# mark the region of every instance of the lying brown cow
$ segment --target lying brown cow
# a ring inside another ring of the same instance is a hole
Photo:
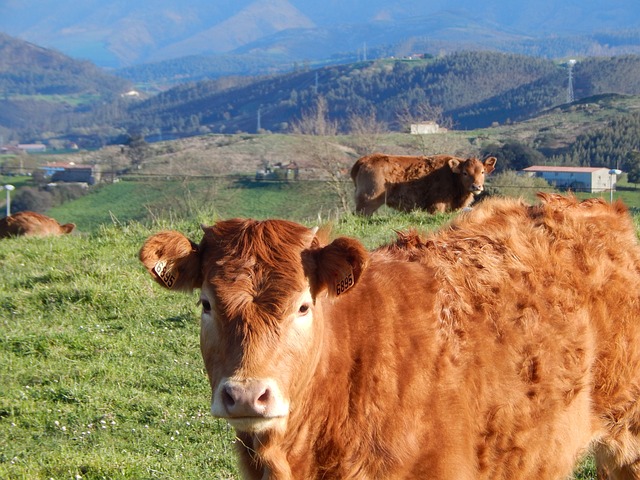
[[[5,217],[0,220],[0,238],[4,238],[12,236],[36,236],[61,235],[70,233],[75,229],[75,224],[71,223],[61,225],[54,219],[38,213],[29,211],[23,211]]]
[[[614,478],[640,478],[640,252],[632,220],[623,205],[546,196],[540,206],[527,206],[515,200],[487,200],[440,232],[425,238],[406,236],[406,241],[368,253],[358,240],[341,237],[325,246],[312,230],[284,220],[226,220],[206,228],[198,245],[176,231],[163,231],[147,239],[139,257],[158,283],[173,290],[201,289],[201,349],[212,390],[212,412],[236,427],[241,468],[245,479],[499,479],[566,479],[581,456],[593,446],[602,472]]]
[[[423,156],[400,156],[375,153],[358,159],[352,168],[351,177],[355,185],[356,212],[366,215],[371,215],[384,204],[401,211],[410,211],[416,209],[423,209],[431,213],[453,211],[470,206],[475,196],[483,192],[485,175],[490,173],[494,170],[497,159],[491,156],[482,162],[475,158],[462,159],[448,155]]]

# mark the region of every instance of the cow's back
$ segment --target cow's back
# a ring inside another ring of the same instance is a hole
[[[442,175],[452,175],[446,164],[448,160],[455,157],[449,155],[419,156],[397,155],[388,155],[380,153],[376,153],[360,158],[352,167],[351,176],[355,186],[356,210],[369,216],[383,204],[402,210],[410,210],[416,207],[420,208],[424,203],[423,183],[428,182],[437,183]],[[447,186],[452,182],[447,178]]]
[[[547,322],[564,314],[547,291],[543,295],[549,303],[540,302],[537,313],[527,319],[527,307],[533,309],[526,289],[505,272],[491,282],[503,295],[485,296],[482,283],[474,281],[471,271],[465,285],[447,281],[449,276],[457,276],[457,269],[435,259],[411,262],[376,253],[356,288],[345,296],[323,304],[324,317],[333,319],[325,347],[332,355],[316,374],[314,387],[300,413],[290,418],[290,431],[301,432],[298,441],[314,454],[288,456],[295,478],[486,479],[559,479],[571,471],[578,450],[588,443],[592,432],[589,401],[590,363],[595,355],[586,316],[567,315],[567,322]],[[567,449],[553,453],[554,459],[541,461],[555,442]],[[468,270],[475,267],[469,262],[461,260]],[[568,352],[584,352],[577,355],[567,358]],[[335,457],[336,464],[326,461]]]
[[[432,307],[440,331],[434,338],[448,338],[447,346],[458,346],[460,350],[449,352],[449,363],[442,370],[454,383],[465,386],[459,397],[478,408],[475,437],[480,468],[490,473],[485,478],[533,478],[526,469],[535,465],[551,444],[563,445],[563,449],[544,468],[551,469],[572,464],[593,439],[598,439],[595,450],[602,471],[635,472],[633,465],[640,456],[639,440],[640,410],[636,397],[640,391],[640,306],[640,255],[634,227],[622,204],[611,206],[600,200],[578,201],[545,195],[546,203],[528,208],[514,201],[491,201],[463,215],[440,233],[423,238],[410,234],[400,238],[398,245],[386,247],[379,253],[433,267],[439,290]],[[521,464],[502,446],[507,445],[527,453]],[[549,472],[540,472],[539,478],[564,478]]]
[[[38,236],[59,235],[71,233],[76,225],[72,223],[61,225],[53,218],[35,212],[27,211],[23,211],[0,219],[0,238],[4,238],[12,236]]]

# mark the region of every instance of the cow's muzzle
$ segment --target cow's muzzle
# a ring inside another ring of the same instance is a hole
[[[287,416],[289,412],[289,403],[284,398],[276,382],[272,379],[262,379],[251,378],[241,380],[223,379],[219,384],[214,394],[212,409],[213,415],[226,419],[236,428],[242,430],[250,430],[261,429],[272,420],[280,419]]]

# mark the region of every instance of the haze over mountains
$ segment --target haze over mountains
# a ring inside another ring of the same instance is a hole
[[[636,53],[640,50],[637,31],[640,26],[640,3],[636,0],[487,0],[353,0],[215,0],[142,0],[134,2],[121,0],[5,0],[0,3],[0,31],[42,46],[56,49],[75,58],[88,59],[100,66],[116,68],[195,55],[239,54],[272,57],[281,61],[319,60],[355,52],[360,56],[375,55],[376,49],[394,45],[397,53],[413,53],[414,49],[443,48],[454,45],[494,48],[516,51],[531,47],[537,42],[564,37],[593,36],[598,33],[615,34],[614,41],[602,36],[580,45],[586,54]],[[628,30],[636,31],[621,42],[620,34]],[[565,42],[567,56],[571,54],[572,42]],[[536,46],[538,53],[545,55],[544,47]]]

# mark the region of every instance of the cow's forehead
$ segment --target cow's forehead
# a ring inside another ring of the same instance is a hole
[[[301,256],[301,252],[310,245],[314,234],[310,229],[292,222],[281,220],[227,220],[204,229],[205,234],[200,246],[202,254],[201,265],[205,283],[209,284],[217,298],[218,306],[226,317],[248,317],[248,312],[275,317],[283,315],[289,306],[289,302],[304,288],[305,280]]]
[[[254,257],[263,262],[285,262],[299,259],[299,252],[309,246],[314,235],[312,230],[296,223],[284,220],[268,220],[232,219],[218,222],[210,227],[203,227],[204,235],[201,244],[201,249],[205,257],[217,260],[229,256],[240,258],[247,258]]]
[[[466,170],[471,171],[484,169],[484,165],[479,159],[472,157],[473,158],[468,158],[464,161],[463,166]]]

